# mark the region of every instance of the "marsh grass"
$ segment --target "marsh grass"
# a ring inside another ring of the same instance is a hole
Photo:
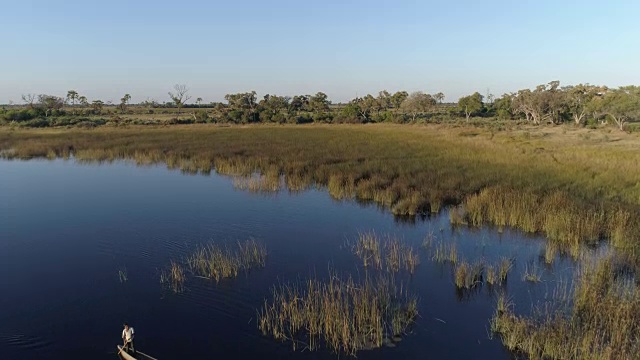
[[[447,242],[441,241],[436,244],[431,250],[431,259],[438,263],[442,263],[449,262],[455,265],[458,261],[458,252],[456,243],[452,242]]]
[[[264,335],[271,336],[280,341],[290,341],[294,349],[315,350],[325,347],[337,353],[342,353],[355,356],[358,351],[381,347],[386,339],[400,336],[406,333],[417,316],[417,298],[407,293],[406,287],[396,285],[394,278],[390,273],[383,273],[374,279],[367,277],[364,281],[356,282],[351,276],[341,277],[332,273],[327,281],[312,279],[299,283],[287,284],[274,287],[272,301],[266,301],[263,307],[258,312],[258,326]]]
[[[474,136],[461,136],[470,131],[469,127],[433,126],[316,126],[301,127],[281,126],[223,127],[194,125],[167,128],[149,127],[107,127],[90,130],[72,129],[38,130],[0,128],[0,152],[6,158],[59,157],[95,161],[131,159],[140,164],[166,163],[169,168],[180,169],[186,173],[208,173],[213,170],[221,174],[251,178],[236,181],[238,187],[253,191],[278,191],[283,183],[293,192],[316,186],[327,189],[334,198],[374,202],[398,215],[411,215],[435,212],[450,205],[463,205],[450,211],[451,222],[478,226],[486,223],[515,227],[531,232],[543,232],[551,239],[570,248],[577,242],[595,242],[607,237],[617,247],[633,254],[638,249],[640,190],[637,185],[637,164],[640,160],[637,150],[637,137],[623,135],[615,142],[608,141],[597,132],[577,129],[562,132],[549,128],[514,129],[507,131],[473,128]]]
[[[532,282],[536,283],[541,281],[542,279],[542,269],[534,262],[530,262],[525,265],[525,268],[523,274],[523,280],[528,282]]]
[[[218,283],[221,279],[237,277],[240,271],[248,271],[255,267],[264,267],[267,254],[266,247],[261,243],[253,239],[242,242],[238,242],[234,249],[213,243],[199,247],[190,255],[186,259],[186,264],[188,268],[194,275],[205,278],[214,280]]]
[[[175,293],[179,293],[184,291],[185,287],[185,283],[187,279],[183,266],[179,263],[172,260],[168,268],[162,271],[160,277],[160,282],[161,284]]]
[[[420,262],[420,258],[416,249],[394,236],[386,235],[381,237],[372,232],[361,232],[356,240],[349,244],[351,248],[352,253],[361,259],[365,268],[370,268],[379,270],[384,268],[387,272],[396,273],[402,270],[408,272],[413,275]]]
[[[455,263],[454,274],[454,281],[457,288],[471,289],[472,288],[482,284],[483,282],[483,277],[485,266],[483,261],[477,261],[472,264],[466,261],[462,261],[456,264]]]
[[[492,330],[500,335],[506,347],[523,353],[530,358],[561,359],[640,359],[640,343],[637,336],[640,330],[640,290],[631,264],[615,255],[608,255],[602,258],[583,261],[573,281],[573,291],[568,291],[565,283],[556,293],[561,297],[556,302],[567,305],[559,307],[549,304],[539,307],[535,314],[529,317],[516,315],[506,299],[499,300],[497,309],[491,323]]]

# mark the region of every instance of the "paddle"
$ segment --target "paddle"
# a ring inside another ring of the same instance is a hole
[[[122,347],[118,353],[118,355],[117,353],[118,357],[125,348],[128,342],[128,341],[125,340],[125,341]]]

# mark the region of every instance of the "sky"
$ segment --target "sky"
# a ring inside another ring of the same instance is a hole
[[[103,0],[99,1],[0,0],[0,103],[21,102],[21,94],[31,93],[64,96],[72,88],[90,100],[117,101],[126,93],[131,94],[133,103],[151,99],[165,103],[174,84],[186,84],[193,98],[202,97],[205,103],[224,100],[224,94],[256,90],[260,97],[265,94],[292,95],[325,92],[334,103],[386,89],[391,92],[401,90],[431,93],[443,92],[449,102],[474,92],[499,95],[559,79],[563,85],[583,83],[613,86],[640,84],[640,0],[537,0],[438,1],[370,0],[318,0],[314,1],[262,0],[226,1]]]

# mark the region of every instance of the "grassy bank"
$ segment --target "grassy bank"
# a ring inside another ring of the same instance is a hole
[[[376,203],[398,215],[412,215],[438,211],[445,205],[464,205],[452,215],[452,222],[476,225],[483,223],[513,226],[532,232],[542,232],[565,246],[605,238],[614,239],[616,246],[635,252],[638,235],[638,209],[640,205],[640,184],[637,165],[640,161],[638,136],[623,133],[563,127],[547,128],[522,128],[505,131],[467,127],[435,126],[348,125],[215,127],[194,125],[186,127],[156,128],[144,127],[55,130],[22,130],[0,129],[0,146],[3,156],[12,158],[55,157],[73,156],[82,161],[108,161],[130,158],[140,164],[166,163],[170,167],[190,173],[208,173],[213,170],[245,179],[235,183],[238,187],[256,191],[273,191],[284,187],[296,192],[313,186],[325,187],[334,198]]]

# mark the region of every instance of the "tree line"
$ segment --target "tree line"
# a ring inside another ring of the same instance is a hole
[[[420,91],[411,93],[400,91],[393,93],[384,90],[375,95],[357,97],[344,104],[332,104],[325,93],[319,92],[314,95],[283,96],[268,94],[259,99],[255,91],[225,95],[225,102],[214,102],[204,105],[201,96],[192,103],[188,103],[192,97],[186,85],[176,85],[168,94],[169,101],[161,103],[149,98],[135,106],[149,114],[160,108],[177,108],[175,122],[266,123],[356,123],[389,122],[402,123],[434,120],[463,118],[469,121],[473,118],[483,118],[507,120],[518,120],[537,125],[571,123],[582,125],[588,122],[611,122],[623,131],[627,122],[640,120],[640,87],[630,86],[615,88],[586,84],[561,87],[558,80],[532,88],[504,94],[498,98],[490,94],[484,96],[477,92],[459,99],[457,103],[442,104],[446,96],[442,93],[429,94]],[[125,114],[133,114],[130,94],[126,94],[116,104],[95,100],[89,102],[87,98],[74,90],[68,90],[66,97],[43,94],[26,94],[22,96],[23,104],[19,109],[5,107],[0,114],[5,123],[21,123],[48,126],[57,122],[51,119],[62,117],[69,118],[85,117],[88,122],[97,116]],[[105,112],[105,108],[113,109]]]

